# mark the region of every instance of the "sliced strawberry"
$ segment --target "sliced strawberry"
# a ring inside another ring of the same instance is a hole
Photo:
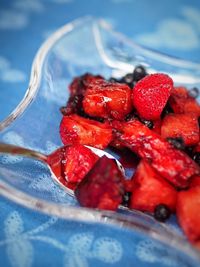
[[[83,98],[85,93],[86,88],[90,82],[95,81],[100,79],[104,79],[101,76],[97,75],[96,76],[88,73],[85,74],[81,76],[75,77],[71,84],[69,86],[70,96],[67,103],[66,107],[62,107],[61,111],[63,114],[64,115],[69,115],[75,113],[81,115],[85,115],[83,110],[82,103]]]
[[[155,74],[151,74],[146,76],[137,83],[136,84],[132,92],[133,104],[136,109],[141,117],[146,119],[149,120],[155,120],[159,119],[162,112],[165,106],[170,95],[171,91],[173,87],[173,82],[171,78],[165,74],[159,73]]]
[[[58,180],[67,187],[71,189],[73,189],[76,187],[77,183],[81,181],[86,174],[92,167],[95,164],[99,157],[95,154],[88,148],[82,145],[77,145],[69,146],[65,146],[60,148],[53,153],[48,156],[48,160],[47,161]]]
[[[79,116],[75,114],[67,116],[63,116],[63,118],[60,125],[60,134],[63,144],[67,145],[78,144],[88,145],[102,149],[106,148],[108,145],[112,140],[112,128],[107,122],[103,123],[98,122],[94,120],[84,118]]]
[[[200,107],[197,101],[192,97],[190,95],[188,91],[185,87],[175,87],[172,91],[169,100],[170,105],[175,113],[186,113],[184,114],[192,113],[196,115],[198,118],[200,115]]]
[[[193,148],[193,152],[200,152],[200,142]]]
[[[133,177],[133,187],[130,204],[130,208],[135,209],[142,211],[153,212],[157,205],[164,204],[173,212],[175,211],[176,203],[177,191],[151,167],[146,161],[142,160],[139,164]]]
[[[72,96],[77,95],[84,95],[86,88],[91,82],[98,80],[103,80],[103,77],[99,75],[95,75],[88,73],[85,74],[81,76],[75,77],[72,82],[69,86],[69,90]]]
[[[195,242],[200,241],[200,226],[199,228],[200,222],[200,214],[199,210],[200,204],[200,188],[198,185],[197,187],[193,187],[189,189],[186,191],[182,191],[177,194],[177,206],[176,208],[177,216],[179,223],[186,235],[190,241]]]
[[[125,123],[118,124],[113,124],[113,127],[117,127],[116,134],[121,141],[134,152],[144,159],[151,163],[153,167],[160,175],[176,186],[182,188],[189,186],[189,180],[194,174],[199,174],[200,170],[198,165],[188,156],[183,152],[176,149],[170,144],[166,141],[164,141],[161,137],[137,120],[136,119]]]
[[[153,129],[152,130],[156,133],[160,135],[161,134],[161,130],[162,120],[160,119],[153,122]]]
[[[130,112],[132,108],[131,93],[131,89],[127,85],[118,83],[113,83],[103,80],[99,79],[88,84],[86,92],[83,101],[83,107],[85,112],[91,116],[95,116],[105,118],[109,118],[122,119]]]
[[[127,148],[126,147],[123,143],[117,136],[113,135],[113,139],[109,145],[112,148],[119,150],[119,151],[125,149],[123,148]],[[115,129],[118,129],[121,125],[121,121],[115,120],[110,120],[109,123],[113,131],[115,131]]]
[[[186,145],[188,145],[188,146],[197,144],[199,141],[199,127],[198,120],[196,116],[192,114],[170,114],[166,115],[162,122],[161,131],[161,135],[164,139],[181,137]]]
[[[107,158],[106,156],[102,156],[97,162],[81,182],[80,182],[75,190],[75,195],[81,206],[92,208],[95,208],[109,210],[116,210],[122,201],[122,197],[124,193],[124,180],[121,172],[117,166],[115,160]]]
[[[192,177],[190,183],[190,187],[193,187],[200,186],[200,175],[196,175]]]
[[[63,166],[62,170],[63,170],[64,177],[68,182],[73,183],[77,183],[81,181],[86,174],[92,167],[95,164],[99,157],[95,154],[88,148],[82,145],[77,144],[79,145],[70,146],[66,148],[64,158],[62,162]]]
[[[125,191],[131,193],[133,190],[134,184],[133,183],[133,179],[125,179],[124,182]]]
[[[119,138],[114,138],[113,141],[108,145],[110,146],[117,149],[121,150],[125,148],[125,145],[121,142],[119,142],[121,141],[117,139]]]

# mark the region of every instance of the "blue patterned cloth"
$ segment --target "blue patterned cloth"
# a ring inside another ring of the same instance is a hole
[[[184,59],[200,62],[200,2],[196,0],[178,0],[174,1],[144,0],[53,0],[0,0],[0,120],[4,119],[15,107],[22,98],[28,85],[31,66],[35,53],[46,38],[59,27],[74,19],[87,15],[104,18],[116,30],[123,33],[136,42],[150,48]],[[16,267],[55,266],[55,261],[57,266],[70,267],[83,267],[108,265],[113,266],[122,266],[123,259],[127,257],[128,246],[126,242],[119,243],[117,236],[121,233],[115,232],[115,236],[111,235],[108,230],[104,228],[104,236],[99,236],[95,226],[91,226],[90,231],[85,223],[81,225],[74,222],[64,222],[53,217],[49,217],[24,208],[0,197],[0,266],[5,267],[9,266]],[[142,266],[140,260],[152,266],[160,266],[161,262],[165,266],[177,266],[175,261],[169,261],[167,257],[159,257],[162,253],[157,246],[149,241],[143,242],[136,238],[132,245],[137,244],[135,248],[136,258],[135,265],[130,264],[124,266]],[[189,266],[184,264],[183,260],[179,259],[182,266]],[[113,253],[105,253],[110,248]]]

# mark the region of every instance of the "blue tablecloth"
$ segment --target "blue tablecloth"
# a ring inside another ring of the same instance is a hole
[[[44,40],[55,30],[59,27],[76,18],[87,15],[104,18],[111,24],[114,29],[123,33],[138,43],[171,55],[193,61],[200,62],[200,2],[197,0],[178,0],[174,1],[166,0],[162,1],[156,0],[149,1],[143,0],[138,1],[134,0],[51,0],[0,0],[0,120],[6,117],[14,108],[22,98],[28,85],[31,66],[32,61],[36,52]],[[45,259],[45,265],[42,264],[42,258],[38,259],[40,249],[47,250],[49,254],[53,257],[56,249],[61,255],[66,252],[65,246],[69,247],[77,240],[82,241],[91,239],[91,233],[84,233],[75,229],[68,224],[68,230],[67,242],[64,246],[60,237],[52,228],[52,225],[59,224],[63,224],[57,219],[42,215],[19,206],[1,197],[0,202],[0,266],[4,267],[9,266],[19,267],[44,266],[53,266],[51,263],[51,258],[44,255]],[[23,236],[29,235],[29,239],[21,238],[21,243],[13,247],[9,244],[9,239],[13,237]],[[86,260],[80,265],[74,265],[66,260],[58,263],[58,266],[93,266]],[[49,246],[41,246],[41,240]],[[101,261],[105,260],[102,255]]]

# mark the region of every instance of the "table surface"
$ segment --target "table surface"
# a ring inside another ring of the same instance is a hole
[[[13,110],[22,98],[28,86],[31,65],[35,54],[42,43],[49,35],[59,27],[74,19],[87,15],[104,18],[116,30],[123,33],[138,43],[167,54],[196,62],[200,62],[200,4],[199,0],[178,0],[174,1],[166,0],[163,1],[155,0],[150,1],[146,0],[83,0],[37,0],[33,1],[25,0],[0,0],[0,120],[2,120]],[[38,256],[41,263],[44,259],[39,254],[40,246],[40,242],[35,239],[34,244],[24,242],[20,244],[22,253],[19,253],[19,248],[10,249],[7,239],[9,229],[13,228],[12,234],[30,232],[34,229],[39,229],[38,232],[43,233],[46,237],[50,235],[53,237],[49,242],[49,252],[54,254],[54,249],[58,249],[59,245],[59,239],[52,225],[59,224],[59,220],[55,218],[50,218],[19,206],[0,196],[0,266],[4,267],[9,266],[25,267],[38,266]],[[71,240],[78,233],[69,226],[68,237],[68,246]],[[89,262],[74,266],[90,266]],[[65,263],[62,266],[70,266]],[[48,264],[51,266],[51,260]]]

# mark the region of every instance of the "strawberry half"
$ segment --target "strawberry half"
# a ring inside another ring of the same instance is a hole
[[[48,160],[47,161],[56,177],[62,184],[71,189],[73,189],[76,187],[77,183],[81,181],[86,174],[92,167],[95,164],[99,157],[88,148],[82,145],[77,144],[79,145],[65,146],[60,148],[53,153],[48,156]]]
[[[160,118],[159,120],[153,121],[153,126],[152,130],[156,133],[160,135],[161,133],[161,128],[162,122]]]
[[[170,144],[162,139],[159,135],[154,132],[137,120],[129,121],[125,123],[117,124],[118,123],[113,124],[116,130],[116,134],[121,142],[142,158],[150,162],[152,166],[160,175],[166,179],[171,183],[176,186],[180,188],[184,188],[188,186],[190,178],[194,175],[200,173],[199,166],[187,155],[183,152],[176,149]]]
[[[135,209],[142,211],[152,212],[153,213],[156,207],[161,204],[165,204],[173,213],[175,211],[176,203],[177,191],[151,167],[148,162],[142,160],[139,164],[133,177],[133,186],[131,198],[130,203],[130,208]]]
[[[199,186],[200,188],[200,175],[197,175],[193,176],[190,182],[190,187],[194,187]]]
[[[169,99],[169,103],[175,113],[186,113],[184,114],[192,113],[196,115],[198,118],[200,115],[200,107],[197,101],[192,97],[190,95],[188,91],[185,87],[174,87],[172,91]]]
[[[77,144],[79,145],[70,146],[66,148],[64,156],[64,160],[62,162],[62,168],[65,180],[70,183],[77,183],[81,181],[86,174],[92,167],[95,164],[99,157],[95,154],[88,148],[82,145]]]
[[[75,195],[81,206],[92,208],[95,208],[107,210],[116,210],[122,201],[122,197],[124,193],[124,180],[121,172],[117,166],[115,160],[107,158],[106,156],[102,156],[96,163],[93,167],[87,174],[84,178],[78,185],[75,190]]]
[[[198,120],[196,116],[192,114],[169,114],[167,115],[166,115],[162,122],[161,131],[161,135],[164,139],[181,137],[186,145],[194,145],[198,143],[199,141],[199,127]]]
[[[158,120],[166,104],[172,90],[173,86],[173,81],[168,75],[160,73],[156,73],[158,74],[154,74],[148,75],[146,76],[137,83],[133,89],[132,94],[133,104],[136,109],[141,117],[146,119],[149,120]]]
[[[114,83],[99,79],[100,80],[93,81],[88,84],[83,101],[83,106],[84,110],[88,115],[98,117],[105,118],[109,118],[122,119],[131,111],[132,107],[131,94],[131,90],[126,84]]]
[[[74,114],[67,116],[63,116],[63,118],[60,125],[60,134],[63,144],[65,145],[80,144],[87,145],[102,149],[106,148],[108,145],[112,140],[112,128],[107,122],[103,123],[98,122],[94,120],[84,118],[75,114]]]
[[[90,82],[95,81],[100,79],[104,79],[101,76],[97,75],[96,76],[88,73],[85,74],[74,78],[72,82],[69,86],[70,96],[67,103],[66,107],[62,107],[60,111],[64,114],[62,115],[69,115],[75,113],[81,115],[85,115],[83,110],[82,103],[83,98],[86,90],[86,88]]]
[[[182,191],[177,194],[177,207],[176,209],[178,221],[189,240],[193,242],[199,242],[200,240],[200,226],[199,228],[200,222],[200,214],[199,210],[200,204],[200,188],[198,185],[197,187],[193,187],[186,191]]]

